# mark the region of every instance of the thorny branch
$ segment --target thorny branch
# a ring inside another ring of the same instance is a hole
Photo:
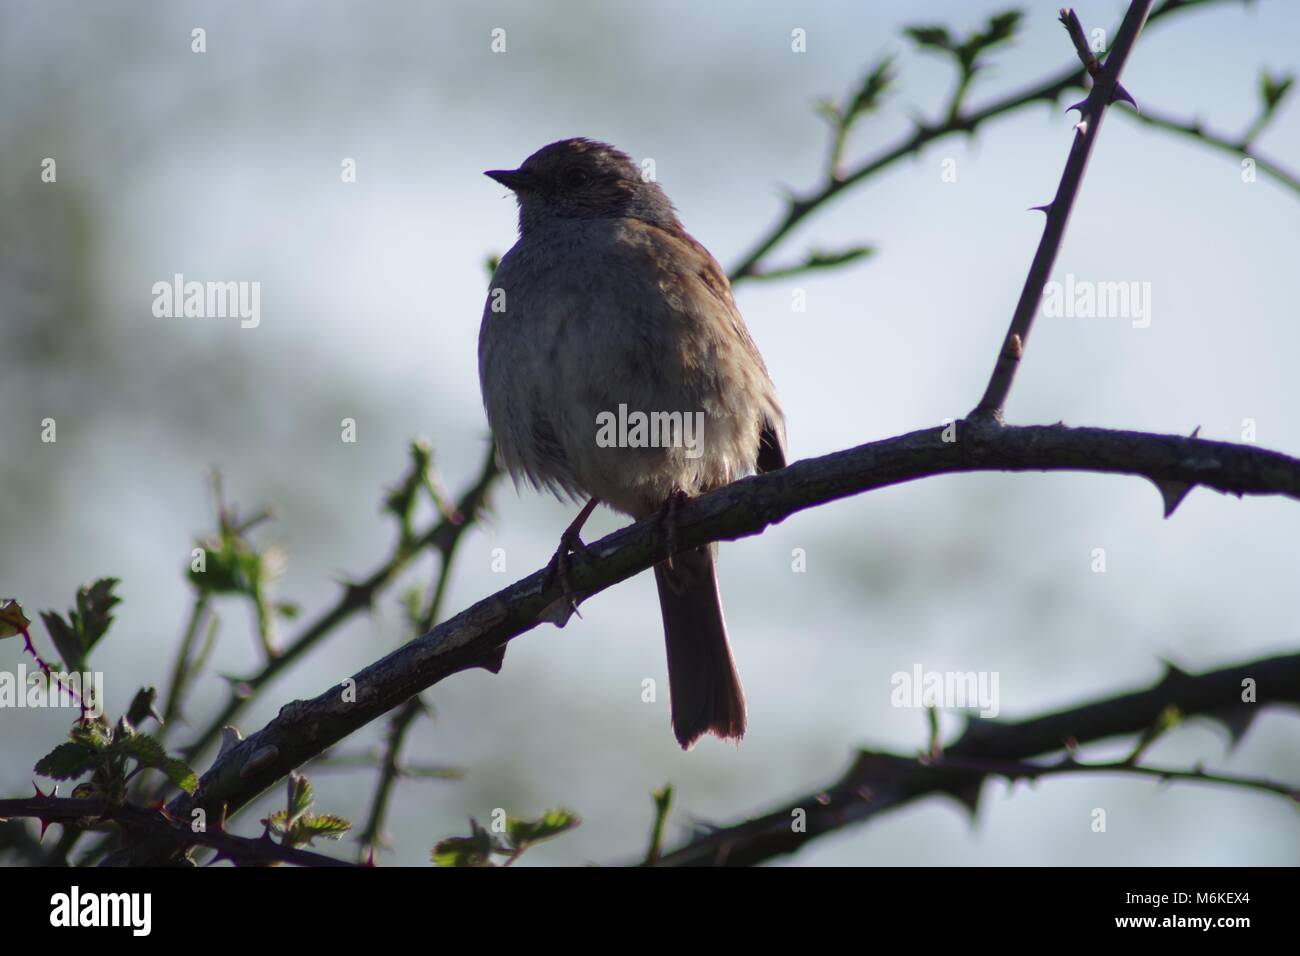
[[[1088,159],[1099,135],[1106,109],[1119,89],[1119,75],[1148,16],[1153,0],[1136,0],[1130,6],[1122,24],[1115,46],[1097,75],[1093,89],[1085,101],[1073,107],[1081,114],[1064,172],[1054,199],[1045,208],[1046,224],[985,392],[971,416],[1000,419],[1047,282],[1059,251],[1074,202],[1082,182]],[[1090,74],[1096,69],[1096,61],[1083,41],[1082,27],[1072,11],[1062,11],[1061,19],[1075,40],[1076,48]]]
[[[1059,426],[1000,426],[987,423],[958,422],[795,463],[779,471],[743,479],[680,507],[674,537],[676,551],[756,534],[796,512],[870,490],[937,475],[978,471],[1086,471],[1144,476],[1154,482],[1184,482],[1234,494],[1279,494],[1300,501],[1300,460],[1258,448],[1187,437]],[[202,778],[195,796],[180,795],[167,806],[172,815],[185,818],[195,807],[230,816],[286,774],[421,691],[455,673],[480,666],[496,673],[502,664],[506,642],[538,625],[561,596],[558,582],[544,587],[545,571],[539,571],[468,608],[312,700],[290,702],[265,728],[225,750]],[[648,568],[666,555],[667,540],[661,522],[647,519],[593,543],[572,562],[570,582],[588,597]],[[123,852],[131,862],[159,862],[172,848],[138,845]]]
[[[178,855],[194,847],[205,847],[216,851],[217,859],[227,859],[239,865],[256,866],[283,864],[318,867],[334,867],[355,865],[322,854],[275,842],[268,834],[258,838],[243,837],[228,833],[218,827],[197,830],[172,818],[161,810],[141,807],[129,804],[113,807],[98,799],[64,798],[38,793],[31,797],[20,799],[0,799],[0,820],[10,817],[27,817],[41,820],[42,833],[51,822],[73,825],[78,829],[87,825],[106,825],[110,822],[125,833],[163,845],[171,845]]]
[[[917,122],[911,133],[848,168],[842,161],[849,123],[836,123],[832,129],[830,156],[824,181],[804,193],[792,193],[780,218],[752,246],[729,271],[733,284],[749,279],[786,277],[822,267],[828,262],[848,262],[871,254],[871,246],[856,246],[841,253],[818,253],[797,265],[767,267],[766,258],[808,218],[845,192],[908,158],[919,156],[929,144],[957,135],[971,136],[992,121],[1038,103],[1056,104],[1066,92],[1084,89],[1090,72],[1087,65],[1063,70],[1031,86],[996,99],[981,108],[966,110],[963,97],[970,84],[964,84],[939,122]],[[1183,122],[1161,117],[1144,106],[1142,113],[1124,110],[1124,114],[1153,127],[1183,135],[1219,150],[1255,160],[1258,170],[1294,191],[1300,192],[1300,176],[1255,149],[1253,138],[1272,115],[1277,99],[1263,113],[1243,140],[1209,132],[1199,121]],[[1146,22],[1152,24],[1180,12],[1222,4],[1227,0],[1166,0],[1152,10]],[[882,95],[891,79],[892,60],[886,59],[870,73],[863,90],[874,89]],[[1284,82],[1279,91],[1285,93],[1291,85]]]
[[[431,547],[444,558],[461,535],[465,521],[474,519],[485,506],[489,490],[498,473],[493,454],[489,452],[477,479],[457,504],[457,515],[444,518],[419,535],[407,546],[401,547],[381,566],[361,581],[348,584],[334,604],[313,621],[280,653],[269,660],[257,674],[236,682],[239,690],[233,690],[226,705],[183,751],[187,760],[195,759],[220,737],[222,728],[234,722],[256,693],[352,616],[370,609],[376,597],[417,556]]]
[[[780,807],[744,822],[702,832],[657,861],[656,866],[753,865],[793,852],[813,841],[850,825],[866,822],[924,797],[939,794],[955,797],[974,815],[984,783],[990,777],[1029,779],[1071,772],[1122,773],[1163,779],[1222,784],[1276,793],[1300,803],[1297,787],[1273,781],[1216,774],[1200,770],[1167,770],[1130,763],[1091,765],[1075,762],[1072,752],[1077,745],[1113,737],[1144,733],[1171,707],[1186,716],[1205,716],[1224,724],[1235,743],[1262,707],[1300,705],[1300,653],[1250,662],[1192,676],[1170,666],[1162,680],[1147,690],[1099,700],[1053,714],[1019,722],[970,721],[963,735],[935,759],[860,750],[846,774],[826,787],[800,796]],[[1054,764],[1030,764],[1025,761],[1066,750],[1066,758]],[[1255,703],[1242,702],[1243,681],[1252,681],[1259,693]],[[792,827],[792,821],[801,813],[803,828]]]

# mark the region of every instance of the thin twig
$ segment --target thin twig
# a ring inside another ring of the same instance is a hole
[[[655,817],[647,850],[643,863],[647,865],[654,865],[662,854],[662,845],[665,826],[671,808],[673,797],[673,787],[668,784],[653,794],[655,806]]]
[[[1252,159],[1258,170],[1288,189],[1300,195],[1300,174],[1282,165],[1277,161],[1259,152],[1249,136],[1238,139],[1210,130],[1199,120],[1180,120],[1144,107],[1143,112],[1130,114],[1135,121],[1159,129],[1188,137],[1239,159]]]
[[[348,584],[336,602],[311,623],[276,657],[269,660],[257,674],[235,682],[241,690],[232,693],[226,705],[183,751],[185,759],[192,762],[220,737],[222,728],[233,723],[249,704],[254,694],[263,688],[351,617],[370,608],[377,597],[413,560],[427,548],[439,549],[443,542],[459,534],[464,523],[473,519],[484,506],[490,488],[499,473],[490,448],[478,477],[459,502],[455,520],[444,518],[391,555],[381,566],[361,581]]]
[[[277,843],[268,836],[257,838],[241,837],[216,828],[197,830],[168,817],[164,811],[127,804],[114,807],[99,799],[64,798],[38,795],[29,798],[0,800],[0,818],[34,818],[46,825],[56,822],[78,829],[88,821],[93,821],[97,830],[114,824],[135,837],[144,836],[171,846],[180,855],[195,847],[204,847],[216,850],[218,859],[226,858],[240,865],[262,866],[281,863],[315,867],[347,867],[355,864],[317,853]]]
[[[208,612],[208,594],[200,593],[195,597],[183,636],[173,663],[168,695],[163,711],[163,726],[167,727],[180,713],[181,703],[185,696],[189,681],[196,673],[196,662],[194,658],[194,646]]]
[[[398,780],[403,776],[402,753],[406,738],[417,718],[430,710],[418,693],[408,700],[392,718],[385,740],[380,773],[377,780],[366,822],[359,835],[363,860],[383,843],[383,833],[389,806]],[[427,608],[420,622],[419,633],[426,633],[440,619],[456,550],[468,525],[462,520],[450,534],[438,543],[439,558],[438,571]],[[437,484],[429,481],[427,488],[444,516],[450,517],[443,494]]]
[[[1190,770],[1149,766],[1123,761],[1089,763],[1078,761],[1071,752],[1055,763],[1044,764],[1027,761],[1004,761],[969,759],[942,755],[927,761],[937,769],[949,769],[1003,777],[1011,781],[1026,780],[1034,781],[1054,776],[1081,774],[1097,775],[1112,774],[1148,777],[1164,782],[1186,782],[1225,786],[1242,790],[1251,790],[1282,796],[1300,804],[1300,786],[1262,777],[1211,772],[1199,767]]]
[[[920,152],[932,142],[959,134],[970,135],[989,122],[1037,102],[1056,103],[1065,92],[1083,88],[1088,71],[1081,66],[1059,72],[1036,84],[994,100],[985,106],[935,123],[919,123],[910,134],[846,170],[835,169],[823,182],[805,194],[791,194],[779,219],[742,256],[729,272],[733,284],[768,273],[762,261],[809,216],[820,210],[851,187]],[[1227,0],[1165,0],[1148,17],[1149,24],[1175,13],[1223,2]],[[789,274],[793,268],[785,268],[782,272]]]
[[[49,664],[39,653],[36,649],[28,628],[21,627],[17,629],[24,639],[24,651],[32,657],[51,686],[56,687],[71,700],[75,701],[81,710],[84,719],[88,708],[87,703],[77,691],[67,685],[58,674],[54,672]],[[101,708],[105,705],[103,701],[94,702]]]
[[[1153,0],[1135,0],[1130,5],[1113,48],[1089,95],[1080,106],[1081,116],[1056,195],[1046,209],[1046,222],[1007,333],[1001,346],[987,388],[970,417],[1000,419],[1041,301],[1042,293],[1058,255],[1074,202],[1081,184],[1089,157],[1098,137],[1104,115],[1118,87],[1119,77],[1152,6]],[[1063,14],[1062,20],[1069,26],[1070,18]],[[1083,54],[1090,57],[1085,44]]]

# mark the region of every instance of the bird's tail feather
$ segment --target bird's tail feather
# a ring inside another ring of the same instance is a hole
[[[709,732],[722,739],[738,739],[744,735],[746,721],[744,696],[731,654],[718,590],[712,545],[674,555],[671,568],[664,561],[655,567],[666,641],[673,727],[676,738],[684,749],[690,749],[699,737]]]

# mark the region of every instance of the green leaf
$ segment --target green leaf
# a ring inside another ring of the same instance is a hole
[[[776,267],[751,274],[751,279],[763,281],[783,279],[813,271],[838,267],[871,256],[876,252],[873,246],[861,245],[839,250],[811,250],[803,261],[787,266]]]
[[[17,635],[30,628],[31,622],[26,616],[17,600],[13,599],[1,599],[0,604],[0,639]]]
[[[1260,84],[1260,94],[1263,101],[1265,112],[1270,114],[1275,111],[1277,107],[1293,86],[1294,76],[1289,74],[1274,76],[1266,70],[1261,73]]]
[[[112,622],[112,608],[122,601],[112,593],[119,581],[117,578],[103,578],[79,589],[76,600],[76,611],[72,613],[72,621],[81,639],[84,655],[88,656],[96,643],[104,636]]]
[[[521,850],[530,845],[556,836],[579,825],[580,820],[576,814],[566,809],[558,808],[545,811],[541,817],[534,821],[527,821],[508,817],[506,825],[507,835],[514,848]]]
[[[113,750],[135,760],[143,766],[161,768],[169,758],[162,744],[156,739],[146,734],[132,732],[123,734],[120,729],[114,740]]]
[[[100,758],[99,751],[82,743],[68,742],[59,745],[36,763],[34,770],[38,774],[58,780],[74,779],[95,768]]]
[[[83,744],[97,750],[105,750],[112,742],[112,737],[106,720],[102,715],[97,719],[77,722],[69,732],[69,738],[74,742]]]
[[[481,845],[481,841],[462,837],[454,837],[441,840],[434,848],[431,854],[431,862],[440,867],[485,867],[493,865],[485,848]]]
[[[196,541],[196,546],[205,550],[203,570],[197,570],[191,565],[188,571],[189,582],[201,593],[254,595],[260,575],[260,558],[244,539],[227,530],[219,538]]]
[[[833,251],[811,250],[803,266],[807,270],[821,269],[837,267],[873,255],[875,251],[874,247],[863,245]]]
[[[1018,29],[1024,13],[1016,9],[1009,9],[990,17],[984,36],[986,46],[1007,41],[1013,38]]]
[[[867,76],[845,111],[845,123],[861,115],[875,110],[880,104],[895,80],[894,61],[893,57],[885,57]]]
[[[411,442],[409,447],[410,465],[408,471],[396,487],[389,490],[385,497],[384,510],[398,518],[403,528],[409,530],[420,491],[428,477],[432,461],[432,449],[428,442],[418,440]]]
[[[316,815],[308,812],[314,800],[313,789],[309,779],[304,774],[290,773],[287,779],[287,809],[273,812],[266,822],[271,831],[282,837],[283,842],[289,845],[304,845],[319,836],[336,839],[351,828],[351,823],[343,818],[332,815]]]
[[[156,709],[157,691],[153,686],[139,689],[128,708],[126,716],[131,725],[141,725],[146,719],[151,718],[160,724],[162,723],[162,717]]]
[[[825,118],[832,127],[836,127],[840,126],[842,122],[839,110],[833,101],[827,98],[821,98],[814,103],[813,109],[816,114]]]
[[[41,611],[40,617],[59,656],[63,669],[70,671],[82,671],[84,662],[81,642],[73,627],[64,621],[56,611]]]
[[[454,837],[445,839],[436,844],[431,854],[431,860],[437,866],[492,867],[491,857],[492,851],[505,852],[492,839],[488,832],[471,819],[471,835],[467,837]]]
[[[338,840],[352,828],[351,822],[339,816],[325,814],[321,815],[307,814],[293,827],[291,839],[294,843],[311,843],[314,838],[322,838]]]
[[[309,779],[303,774],[291,773],[288,778],[288,817],[290,825],[309,810],[314,801],[313,789]]]
[[[161,770],[171,783],[191,795],[197,787],[198,780],[193,770],[183,761],[168,755],[162,743],[150,735],[134,731],[123,718],[111,748],[113,752],[134,760],[141,766]]]
[[[159,767],[172,784],[188,794],[193,795],[197,789],[198,779],[194,771],[181,759],[169,758]]]
[[[978,69],[978,57],[984,51],[1009,41],[1015,36],[1022,18],[1021,10],[1007,10],[990,17],[983,29],[973,33],[958,43],[944,26],[915,26],[905,28],[903,32],[921,48],[939,51],[952,56],[964,74],[969,76]]]
[[[69,611],[67,620],[54,611],[43,611],[40,616],[59,654],[64,668],[70,671],[86,670],[86,660],[92,648],[104,636],[112,622],[112,609],[121,600],[111,593],[119,581],[115,578],[104,578],[78,588],[74,608]]]
[[[908,26],[902,31],[921,47],[950,52],[954,50],[954,43],[946,27],[940,26]]]
[[[985,28],[972,34],[961,46],[962,52],[969,56],[972,62],[980,52],[1011,40],[1015,34],[1022,16],[1019,10],[1008,10],[990,17]]]

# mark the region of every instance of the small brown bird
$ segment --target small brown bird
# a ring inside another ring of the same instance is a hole
[[[562,538],[552,566],[564,577],[568,553],[580,544],[581,525],[600,501],[639,520],[660,513],[670,522],[675,501],[713,490],[747,473],[785,467],[785,425],[772,382],[734,302],[726,276],[711,254],[684,230],[667,195],[626,154],[608,145],[581,138],[550,143],[513,170],[485,173],[514,192],[518,202],[520,237],[495,270],[479,337],[479,369],[484,403],[501,461],[514,478],[587,503]],[[674,734],[685,750],[706,732],[725,739],[742,737],[746,721],[743,691],[731,656],[710,545],[679,554],[655,566],[665,634]]]

